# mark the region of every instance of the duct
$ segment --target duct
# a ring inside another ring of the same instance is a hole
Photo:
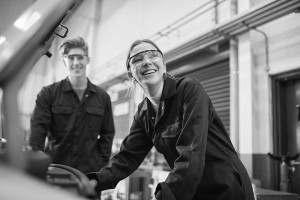
[[[255,28],[262,25],[298,10],[300,6],[300,0],[278,0],[262,6],[254,7],[246,13],[240,14],[233,18],[228,22],[217,26],[206,33],[191,41],[175,49],[170,51],[165,54],[165,58],[167,63],[180,59],[192,53],[222,41],[227,40],[246,31],[250,28]]]
[[[263,35],[265,40],[265,54],[266,58],[265,69],[266,72],[269,72],[270,67],[269,64],[269,44],[268,37],[266,33],[262,31],[257,29],[258,28],[252,27],[254,28],[249,28],[249,27],[245,25],[247,27],[248,27],[249,30],[253,30]]]

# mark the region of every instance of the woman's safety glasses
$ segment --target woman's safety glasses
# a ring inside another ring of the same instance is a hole
[[[139,53],[134,55],[129,58],[129,62],[132,67],[136,68],[142,66],[143,62],[144,62],[144,58],[147,57],[151,62],[155,62],[161,60],[162,58],[162,53],[160,51],[156,50],[146,50],[148,51],[139,52]]]

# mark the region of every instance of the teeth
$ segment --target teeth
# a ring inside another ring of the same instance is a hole
[[[148,70],[144,72],[143,75],[146,75],[151,73],[155,73],[157,71],[155,70]]]

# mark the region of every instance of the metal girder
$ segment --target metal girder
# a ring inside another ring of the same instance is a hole
[[[265,5],[254,7],[245,13],[240,14],[231,19],[230,21],[219,25],[213,28],[208,32],[177,48],[166,53],[165,58],[167,63],[175,61],[184,57],[194,52],[196,52],[209,46],[220,42],[242,33],[252,28],[260,26],[265,24],[269,22],[291,13],[299,9],[300,5],[300,0],[277,0]]]

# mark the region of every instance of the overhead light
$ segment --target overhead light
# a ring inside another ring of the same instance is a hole
[[[30,11],[26,12],[22,15],[14,22],[14,26],[19,29],[23,31],[26,31],[31,27],[41,18],[41,14],[39,12],[35,11],[33,12]]]
[[[5,37],[1,35],[0,38],[0,45],[6,41],[6,37]]]

